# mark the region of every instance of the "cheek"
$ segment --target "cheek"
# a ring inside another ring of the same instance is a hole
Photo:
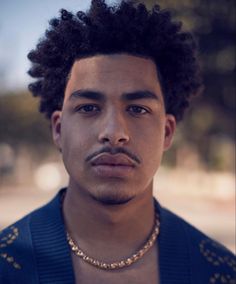
[[[164,126],[158,123],[153,126],[148,126],[143,129],[139,129],[139,135],[141,143],[140,142],[138,150],[140,154],[141,153],[143,159],[146,164],[147,166],[148,164],[149,169],[158,167],[160,163],[164,149],[164,139],[165,135]]]
[[[85,156],[86,150],[87,145],[88,147],[88,139],[89,137],[84,128],[78,125],[78,123],[73,123],[73,121],[64,121],[62,124],[61,134],[62,136],[62,151],[64,160],[69,160],[69,162],[76,160],[77,160],[81,157],[82,159],[84,154]]]
[[[158,121],[155,123],[151,123],[135,129],[136,135],[134,136],[138,137],[138,140],[141,141],[142,147],[144,147],[148,153],[153,154],[151,153],[156,153],[160,150],[158,149],[163,149],[165,134],[165,129],[164,124]]]
[[[146,157],[148,160],[150,165],[153,167],[159,166],[164,150],[164,146],[163,148],[164,142],[164,140],[162,135],[158,136],[153,136],[148,142],[147,140],[146,151]]]

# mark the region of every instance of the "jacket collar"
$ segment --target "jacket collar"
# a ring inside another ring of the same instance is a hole
[[[168,210],[160,206],[160,205],[155,199],[155,206],[160,216],[160,232],[158,240],[159,254],[159,263],[160,283],[163,284],[175,283],[176,284],[191,284],[190,266],[190,262],[189,243],[188,238],[183,225],[179,218]]]
[[[66,189],[62,189],[53,200],[43,207],[32,214],[30,225],[31,224],[32,238],[38,271],[39,283],[43,284],[50,283],[61,283],[74,284],[75,282],[72,261],[66,237],[66,232],[65,230],[61,207],[61,198]]]
[[[61,207],[61,199],[66,189],[62,189],[53,200],[42,208],[34,212],[31,217],[31,222],[32,238],[34,246],[39,278],[40,283],[61,283],[74,284],[75,282],[70,249],[67,242]],[[159,213],[160,217],[160,233],[158,238],[159,256],[159,262],[160,284],[167,284],[172,283],[179,284],[190,284],[190,257],[187,237],[183,225],[175,215],[169,211],[161,207],[158,202],[154,200],[156,209]]]

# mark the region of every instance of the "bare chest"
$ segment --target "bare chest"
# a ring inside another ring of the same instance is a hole
[[[76,284],[111,284],[132,284],[130,283],[138,284],[147,284],[145,283],[154,284],[159,284],[158,257],[157,251],[154,246],[154,248],[144,256],[144,258],[133,264],[129,267],[117,270],[101,270],[90,265],[86,263],[82,260],[74,255],[72,257],[74,271],[76,282]]]

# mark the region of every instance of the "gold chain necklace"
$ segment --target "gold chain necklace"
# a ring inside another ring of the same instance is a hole
[[[136,262],[143,257],[146,252],[149,251],[155,242],[159,233],[160,223],[158,215],[156,214],[155,222],[152,233],[151,234],[149,238],[142,248],[136,252],[136,253],[124,260],[119,261],[110,263],[103,262],[93,258],[93,257],[87,255],[82,251],[69,234],[67,231],[67,240],[69,245],[71,249],[74,254],[82,259],[89,264],[101,269],[107,270],[111,270],[120,269],[131,265]]]

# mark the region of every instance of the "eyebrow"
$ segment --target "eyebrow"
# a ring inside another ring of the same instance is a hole
[[[150,91],[146,90],[143,90],[139,91],[133,91],[135,92],[126,93],[122,94],[122,99],[130,101],[142,99],[148,99],[159,100],[158,96],[154,93]]]
[[[101,101],[101,102],[106,100],[106,96],[102,93],[95,90],[86,89],[82,90],[77,90],[71,93],[69,99],[84,98],[97,101]],[[154,93],[150,91],[146,90],[140,90],[136,91],[127,93],[123,93],[121,96],[122,100],[127,101],[132,101],[136,100],[145,99],[159,100],[158,96]]]
[[[103,93],[93,90],[89,90],[85,89],[83,90],[77,90],[71,93],[70,97],[68,98],[71,99],[80,98],[84,98],[92,100],[101,101],[105,101],[105,95]]]

